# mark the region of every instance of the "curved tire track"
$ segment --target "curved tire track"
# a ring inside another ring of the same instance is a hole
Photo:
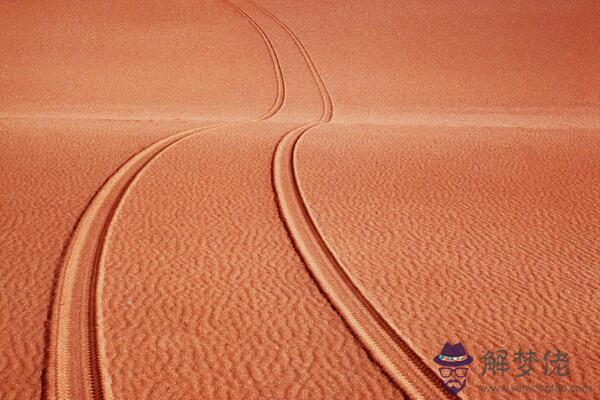
[[[322,111],[320,119],[314,123],[305,125],[295,129],[284,135],[278,144],[273,159],[272,176],[274,190],[283,222],[297,250],[319,286],[367,349],[395,383],[408,395],[420,399],[447,398],[455,398],[444,389],[442,382],[420,357],[398,333],[393,326],[375,307],[362,292],[325,241],[312,216],[303,197],[296,172],[296,146],[303,135],[311,129],[331,121],[333,114],[333,104],[329,93],[312,59],[303,44],[292,30],[281,20],[266,9],[252,0],[248,0],[267,15],[286,31],[302,54],[320,91],[322,102]]]
[[[329,93],[312,59],[303,44],[292,30],[284,22],[253,0],[249,0],[285,30],[301,52],[319,90],[322,98],[322,111],[320,119],[314,123],[299,127],[284,135],[278,144],[273,159],[273,186],[283,222],[297,250],[319,286],[367,349],[395,383],[409,395],[418,399],[453,398],[444,388],[441,381],[437,376],[412,349],[380,312],[374,306],[359,288],[325,241],[312,216],[303,197],[296,172],[296,146],[303,135],[311,129],[331,121],[333,114],[333,104]]]
[[[112,399],[110,378],[106,369],[106,357],[102,343],[102,315],[99,283],[102,275],[100,268],[102,254],[108,230],[122,199],[144,168],[163,152],[178,142],[195,134],[231,124],[222,124],[182,132],[155,142],[126,161],[103,185],[94,196],[77,224],[66,251],[51,309],[47,363],[44,374],[44,396],[49,399]],[[263,29],[247,14],[234,4],[228,1],[258,32],[269,50],[276,76],[278,89],[274,105],[258,120],[268,120],[280,110],[285,98],[285,84],[279,60],[271,41]]]
[[[380,313],[359,288],[338,258],[326,243],[307,206],[296,173],[296,147],[302,136],[311,129],[331,121],[333,114],[333,104],[329,93],[313,61],[305,47],[293,31],[282,21],[266,9],[252,0],[248,0],[261,10],[285,30],[301,52],[320,91],[323,106],[321,118],[313,124],[304,125],[284,135],[277,147],[273,159],[273,185],[282,219],[295,246],[319,286],[375,359],[392,379],[408,396],[420,399],[458,398],[449,394],[436,374],[398,333],[391,323]]]
[[[266,33],[259,24],[255,21],[245,12],[238,6],[229,0],[224,0],[229,4],[252,25],[254,29],[258,32],[268,49],[276,76],[277,82],[277,93],[275,101],[271,108],[258,119],[261,120],[267,120],[274,116],[281,108],[285,99],[285,85],[281,68],[277,54],[271,41]]]
[[[322,113],[319,122],[323,123],[330,122],[333,116],[333,105],[330,94],[323,81],[313,61],[302,42],[299,39],[295,33],[281,20],[261,5],[252,0],[247,0],[258,8],[282,28],[283,28],[293,41],[302,54],[319,90],[322,100]]]
[[[458,398],[449,394],[443,387],[442,382],[432,370],[399,334],[390,322],[380,313],[359,288],[338,258],[326,243],[307,206],[296,173],[297,145],[304,133],[320,124],[315,124],[298,128],[283,137],[277,146],[273,160],[273,183],[282,216],[287,229],[295,245],[308,268],[321,288],[374,358],[396,383],[412,398],[421,399]]]
[[[105,368],[106,358],[98,341],[103,339],[98,333],[103,329],[97,318],[101,305],[97,293],[97,285],[100,262],[107,231],[123,196],[127,193],[133,181],[150,162],[163,152],[183,139],[199,133],[218,128],[230,124],[222,124],[177,133],[154,143],[132,157],[108,179],[91,201],[78,223],[67,249],[58,281],[53,305],[49,339],[48,364],[46,371],[46,398],[51,399],[112,399],[109,376]]]

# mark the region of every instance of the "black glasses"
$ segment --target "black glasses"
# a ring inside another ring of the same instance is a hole
[[[468,369],[468,368],[461,367],[463,368],[456,368],[442,367],[444,368],[439,368],[440,375],[444,378],[450,377],[453,373],[459,378],[462,378],[466,376]]]

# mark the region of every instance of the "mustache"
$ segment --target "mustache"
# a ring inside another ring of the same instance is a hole
[[[448,387],[454,385],[452,384],[456,384],[459,388],[461,388],[463,387],[463,383],[460,382],[460,381],[453,379],[446,381],[445,384]]]

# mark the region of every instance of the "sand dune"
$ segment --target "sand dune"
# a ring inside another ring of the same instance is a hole
[[[69,246],[65,254],[60,276],[56,285],[49,339],[47,382],[47,394],[49,398],[74,398],[105,397],[101,375],[107,374],[102,365],[106,356],[103,352],[104,347],[102,333],[103,326],[100,305],[102,300],[98,293],[101,289],[102,275],[101,264],[104,244],[109,227],[122,198],[126,195],[129,187],[145,166],[170,147],[190,136],[220,127],[216,125],[203,128],[195,129],[169,136],[149,146],[132,157],[109,178],[92,200],[79,221],[75,231],[70,239]]]
[[[593,306],[598,288],[597,260],[599,256],[600,215],[596,200],[600,194],[597,186],[600,158],[595,131],[560,131],[409,128],[364,127],[323,127],[304,135],[297,147],[298,180],[309,210],[331,250],[364,294],[423,359],[431,358],[448,338],[468,344],[471,353],[483,355],[487,350],[506,347],[513,350],[534,348],[542,355],[545,350],[568,349],[574,365],[569,377],[547,377],[536,373],[527,382],[531,384],[573,384],[593,381],[600,367],[594,345],[597,308]],[[490,384],[490,379],[473,373],[470,385]],[[502,384],[514,384],[514,377],[497,380]],[[490,398],[507,398],[504,392]],[[580,393],[572,398],[590,398]],[[528,398],[540,398],[535,394],[524,395]]]
[[[228,399],[497,399],[596,398],[600,373],[597,327],[600,247],[599,170],[600,94],[600,14],[595,2],[438,2],[217,0],[134,3],[120,0],[109,5],[90,2],[5,2],[0,5],[0,88],[0,219],[0,328],[0,399],[98,399],[169,398]],[[484,375],[482,356],[488,349],[562,351],[569,354],[569,375],[546,375],[540,359],[526,378],[515,378],[515,359],[509,374]],[[467,386],[455,396],[445,389],[435,358],[445,342],[462,342],[472,357]],[[561,385],[590,390],[547,391]]]
[[[270,184],[271,153],[281,135],[293,127],[282,125],[244,124],[244,132],[228,127],[192,137],[173,151],[167,151],[145,171],[126,198],[109,235],[104,283],[104,306],[107,352],[114,398],[147,397],[252,398],[336,398],[341,387],[346,398],[397,398],[401,397],[368,358],[320,293],[296,254],[279,219]],[[142,203],[148,201],[161,205],[149,214],[145,212]],[[345,365],[360,366],[348,374]],[[198,190],[188,182],[194,182],[207,190]],[[175,202],[170,193],[177,193]]]
[[[226,3],[218,1],[179,2],[168,5],[157,1],[142,8],[128,1],[118,1],[108,7],[92,2],[59,2],[50,7],[42,2],[3,2],[0,6],[4,28],[0,48],[4,59],[0,72],[0,85],[4,88],[0,108],[4,112],[30,114],[87,114],[130,115],[141,118],[168,118],[199,116],[206,120],[254,118],[270,109],[276,86],[269,54],[252,25]]]
[[[398,114],[421,112],[460,112],[482,110],[489,112],[518,112],[524,109],[542,109],[560,114],[577,109],[598,112],[600,79],[600,49],[595,38],[600,35],[600,11],[594,2],[584,1],[575,3],[537,1],[473,2],[463,0],[426,2],[411,0],[398,3],[380,0],[366,2],[358,0],[325,3],[315,0],[282,3],[276,0],[265,0],[260,3],[276,12],[302,40],[320,70],[335,103],[335,122],[393,122]]]
[[[54,276],[60,269],[63,251],[80,215],[108,175],[128,157],[159,138],[185,128],[186,124],[94,121],[47,120],[2,120],[0,137],[2,152],[2,188],[1,198],[2,220],[2,273],[0,277],[2,289],[1,338],[2,364],[2,398],[38,398],[42,384],[42,371],[45,367],[46,337],[45,326],[53,296]]]

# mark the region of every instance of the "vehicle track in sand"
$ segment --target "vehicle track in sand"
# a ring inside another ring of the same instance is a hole
[[[326,123],[331,121],[333,116],[333,104],[328,90],[323,81],[321,76],[316,67],[313,61],[302,42],[299,39],[292,29],[276,16],[259,4],[252,0],[248,0],[248,2],[258,8],[281,27],[287,33],[301,53],[319,90],[322,102],[322,113],[318,123]]]
[[[259,120],[267,120],[275,115],[281,108],[285,99],[285,84],[278,55],[275,50],[272,42],[266,33],[258,23],[247,14],[247,13],[234,3],[228,0],[224,1],[230,5],[243,17],[249,22],[258,33],[268,49],[276,77],[277,83],[277,91],[276,98],[271,108],[260,117]]]
[[[273,159],[272,176],[274,189],[281,217],[293,243],[314,279],[339,313],[375,360],[399,387],[407,397],[419,399],[450,398],[458,398],[445,390],[443,383],[436,374],[421,358],[400,335],[395,328],[367,297],[326,242],[307,205],[296,172],[296,148],[302,136],[312,129],[330,122],[333,116],[333,101],[321,77],[305,47],[293,31],[282,21],[266,9],[252,0],[248,0],[270,17],[286,31],[301,52],[320,92],[322,100],[322,114],[318,121],[297,128],[284,135],[278,144]]]
[[[142,171],[161,154],[179,142],[197,134],[232,124],[225,123],[217,125],[193,129],[175,134],[154,143],[133,156],[108,178],[92,199],[77,224],[68,245],[58,279],[52,304],[48,339],[47,362],[43,379],[43,397],[49,399],[111,399],[110,378],[106,369],[106,357],[103,346],[101,304],[99,285],[100,267],[108,229],[123,198]],[[256,119],[261,121],[270,119],[281,109],[285,96],[285,84],[277,55],[271,41],[264,31],[252,18],[236,5],[227,1],[256,29],[269,51],[277,81],[277,92],[275,101],[269,110]]]
[[[295,245],[311,274],[351,329],[362,342],[367,350],[388,375],[410,398],[421,399],[454,398],[442,387],[442,382],[433,371],[410,346],[393,325],[370,301],[324,239],[305,201],[296,172],[296,151],[298,143],[304,134],[318,125],[299,128],[284,136],[277,147],[273,160],[273,182],[282,218]]]
[[[96,295],[99,269],[107,231],[123,196],[127,193],[132,183],[148,164],[166,150],[181,141],[194,135],[231,124],[220,124],[185,131],[170,136],[154,143],[133,156],[107,180],[91,201],[78,223],[67,249],[57,285],[53,306],[49,338],[48,365],[46,369],[44,398],[53,399],[111,399],[109,378],[105,367],[101,332],[102,326],[99,320],[100,300]]]
[[[53,305],[49,339],[48,363],[45,379],[45,397],[52,399],[112,399],[102,333],[102,316],[99,281],[101,262],[108,230],[122,199],[144,168],[166,150],[184,139],[203,132],[231,124],[222,124],[178,133],[156,142],[135,155],[109,178],[94,197],[80,219],[68,246],[57,286]],[[331,121],[333,114],[333,104],[329,93],[306,48],[290,28],[262,6],[254,4],[285,30],[300,51],[320,92],[322,104],[321,116],[316,122],[302,126],[286,134],[278,144],[273,157],[273,185],[282,219],[292,240],[310,272],[336,309],[374,358],[400,387],[416,398],[437,398],[449,395],[441,388],[441,382],[359,289],[325,241],[306,204],[295,171],[295,149],[302,136],[311,129]],[[232,3],[233,7],[254,26],[268,48],[277,77],[278,87],[275,101],[269,110],[257,119],[266,121],[280,111],[286,95],[284,79],[275,49],[263,29],[243,10]]]

